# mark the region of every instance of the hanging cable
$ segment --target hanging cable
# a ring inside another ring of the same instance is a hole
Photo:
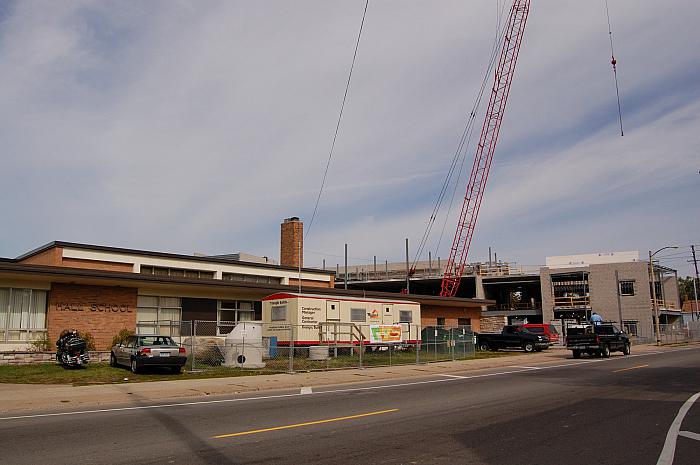
[[[474,128],[474,122],[492,70],[498,56],[499,46],[505,33],[505,27],[501,28],[502,19],[505,12],[505,0],[503,0],[502,8],[497,1],[497,17],[496,32],[489,62],[476,99],[468,117],[467,121],[443,184],[418,247],[409,273],[413,274],[426,245],[438,214],[453,178],[457,181],[461,176],[464,165],[466,149],[470,144]],[[454,199],[458,182],[455,181],[451,198],[436,250],[436,254],[443,236],[445,228]],[[460,168],[456,177],[454,176],[458,163]]]
[[[609,10],[608,4],[608,0],[605,0],[606,13],[608,26],[609,37],[611,53],[611,63],[614,75],[616,91],[618,111],[621,136],[624,136],[623,124],[621,110],[620,96],[617,73],[616,64],[617,66],[617,61],[614,55],[613,43]]]
[[[366,0],[366,2],[358,34],[350,69],[341,106],[329,154],[322,181],[311,218],[306,229],[305,238],[308,238],[309,233],[313,224],[318,208],[325,184],[331,161],[333,154],[346,100],[356,59],[365,19],[368,6],[369,0]]]

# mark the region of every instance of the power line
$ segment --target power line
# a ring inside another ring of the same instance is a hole
[[[616,64],[617,66],[617,61],[614,55],[613,43],[609,10],[608,4],[608,0],[605,0],[606,13],[608,26],[609,39],[610,43],[611,55],[611,63],[614,75],[617,99],[617,103],[621,136],[624,136],[623,124],[622,119],[621,110],[620,95],[618,82]]]
[[[309,233],[313,224],[324,187],[332,158],[341,121],[354,67],[356,59],[365,19],[368,6],[369,0],[366,1],[361,23],[359,30],[352,61],[339,114],[325,170],[322,181],[311,218],[306,230],[305,239],[308,238]]]
[[[455,182],[449,205],[435,251],[437,255],[454,199],[458,184],[464,165],[466,149],[470,144],[474,128],[474,122],[494,64],[498,55],[499,46],[502,37],[505,32],[505,25],[501,30],[501,24],[505,9],[505,0],[501,9],[499,2],[496,3],[497,9],[497,18],[496,31],[490,59],[475,102],[470,112],[458,145],[454,153],[452,161],[430,216],[425,230],[417,248],[411,268],[414,269],[423,253],[438,214],[453,178]],[[455,169],[459,163],[458,175],[454,177]]]

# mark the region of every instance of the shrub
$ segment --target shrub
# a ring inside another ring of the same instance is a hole
[[[134,334],[134,331],[129,329],[123,328],[113,337],[110,347],[112,347],[116,345],[125,341],[126,339]]]
[[[87,350],[90,351],[95,351],[96,349],[94,338],[89,332],[77,331],[79,337],[85,341]]]
[[[51,351],[52,345],[48,337],[48,333],[44,333],[36,339],[32,340],[30,344],[31,344],[31,350],[39,352]]]

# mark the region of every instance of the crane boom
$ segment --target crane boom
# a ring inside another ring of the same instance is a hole
[[[503,117],[530,7],[530,0],[514,0],[504,34],[504,40],[500,53],[498,65],[495,71],[494,82],[490,97],[465,196],[457,228],[441,286],[441,296],[454,297],[457,292],[465,265],[485,188]]]

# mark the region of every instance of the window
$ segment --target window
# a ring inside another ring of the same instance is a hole
[[[634,294],[634,281],[630,280],[626,280],[624,281],[620,281],[619,284],[620,288],[619,289],[620,295],[625,296],[633,296]]]
[[[271,309],[271,321],[286,321],[287,317],[286,315],[287,311],[287,307],[285,306],[273,306]]]
[[[544,328],[540,327],[529,327],[528,330],[529,331],[533,333],[540,334],[544,334]]]
[[[471,326],[471,319],[467,318],[458,318],[458,326]]]
[[[351,322],[365,322],[366,320],[366,312],[364,308],[351,308]]]
[[[46,331],[46,313],[47,291],[43,290],[12,288],[0,288],[0,342],[27,342],[35,339]]]
[[[630,335],[635,336],[639,335],[638,334],[638,321],[636,320],[623,320],[623,331]]]
[[[190,278],[214,279],[215,273],[212,271],[197,270],[162,267],[143,265],[140,268],[140,274],[160,276],[183,277]]]
[[[400,310],[399,313],[399,322],[402,323],[412,323],[412,312],[409,310]]]
[[[440,326],[445,326],[445,317],[437,317],[437,325]]]
[[[234,326],[240,321],[250,321],[254,320],[254,307],[252,301],[219,300],[217,328],[217,334],[222,335],[230,333]]]
[[[241,282],[255,283],[268,284],[281,284],[283,278],[268,276],[254,275],[235,273],[222,273],[222,280]]]
[[[151,332],[166,335],[179,335],[181,315],[181,299],[177,297],[147,296],[139,295],[137,302],[137,331],[144,333]]]

